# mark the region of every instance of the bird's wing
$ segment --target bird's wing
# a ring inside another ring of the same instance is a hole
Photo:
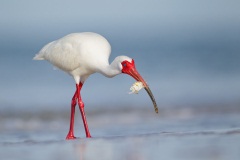
[[[95,72],[100,67],[98,66],[105,65],[103,66],[109,65],[108,61],[111,51],[111,46],[105,38],[100,35],[93,33],[85,32],[87,33],[76,33],[70,34],[58,40],[49,43],[43,47],[40,51],[33,59],[40,60],[46,60],[53,64],[56,67],[69,73],[77,69],[80,75],[79,69],[82,75],[89,73],[89,74]]]
[[[60,69],[68,72],[73,70],[79,67],[79,62],[77,61],[79,54],[78,56],[76,47],[73,46],[73,43],[64,41],[60,40],[54,41],[49,43],[43,47],[40,51],[34,58],[35,59],[39,60],[43,59],[48,61],[54,65],[56,67]]]

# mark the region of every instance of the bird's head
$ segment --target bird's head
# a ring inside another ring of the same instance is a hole
[[[158,113],[158,108],[154,97],[147,83],[146,82],[138,72],[135,66],[135,63],[133,59],[126,56],[122,56],[118,57],[119,59],[120,64],[119,66],[121,70],[122,73],[127,74],[134,78],[137,81],[139,81],[143,83],[144,87],[145,91],[146,90],[152,101],[155,109],[155,112]]]

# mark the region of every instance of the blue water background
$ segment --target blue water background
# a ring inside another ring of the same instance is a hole
[[[56,70],[46,61],[33,61],[32,57],[47,43],[73,32],[91,31],[99,33],[106,37],[112,45],[112,54],[110,58],[110,63],[117,55],[126,55],[135,59],[137,69],[146,80],[152,91],[160,108],[175,106],[194,106],[228,104],[225,106],[239,104],[240,94],[240,20],[239,1],[188,2],[166,1],[138,2],[134,1],[128,2],[113,2],[109,1],[95,2],[92,6],[90,2],[80,2],[74,1],[61,3],[44,1],[34,2],[28,1],[11,3],[6,1],[0,5],[0,18],[1,22],[0,39],[0,110],[26,108],[30,109],[55,108],[61,109],[69,107],[71,98],[75,90],[74,80],[62,71]],[[135,82],[130,76],[122,75],[109,79],[99,74],[94,74],[87,81],[82,90],[82,96],[86,106],[90,108],[107,107],[152,107],[150,99],[145,91],[141,91],[138,95],[128,95],[129,88]]]
[[[0,8],[0,159],[96,159],[166,159],[239,159],[240,155],[239,139],[240,139],[239,107],[240,99],[240,0],[205,0],[199,1],[181,0],[153,0],[149,1],[133,0],[123,0],[119,1],[105,0],[98,1],[92,0],[85,1],[77,0],[60,1],[56,0],[43,0],[39,1],[24,0],[20,1],[0,1]],[[75,135],[79,138],[75,141],[64,141],[69,128],[70,104],[75,88],[74,80],[65,73],[59,70],[54,70],[52,65],[45,61],[32,61],[33,56],[47,43],[70,33],[90,31],[101,34],[108,39],[112,47],[110,62],[118,55],[125,55],[134,58],[138,70],[148,83],[158,104],[160,113],[155,115],[150,98],[144,90],[137,95],[128,95],[129,88],[135,82],[130,76],[120,75],[109,79],[97,73],[89,77],[81,91],[90,130],[93,138],[85,139],[84,129],[79,111],[76,108],[75,125]]]

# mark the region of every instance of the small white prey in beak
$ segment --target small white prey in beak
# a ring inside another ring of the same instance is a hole
[[[130,94],[134,94],[132,93],[137,94],[138,94],[139,91],[143,88],[144,88],[144,86],[142,82],[138,81],[134,83],[130,88],[131,92],[128,93]]]

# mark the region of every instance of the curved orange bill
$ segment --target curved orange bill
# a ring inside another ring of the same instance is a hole
[[[154,106],[155,112],[158,113],[158,107],[154,97],[149,87],[145,81],[138,72],[135,67],[132,67],[132,68],[128,70],[127,74],[128,74],[134,78],[134,79],[143,83],[144,87],[144,88],[150,97]]]

